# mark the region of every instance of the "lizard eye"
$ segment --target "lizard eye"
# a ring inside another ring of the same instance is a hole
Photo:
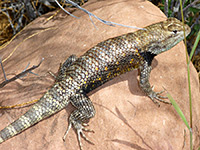
[[[173,30],[173,33],[176,34],[177,32],[177,30]]]

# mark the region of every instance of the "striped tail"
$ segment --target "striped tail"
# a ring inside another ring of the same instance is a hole
[[[47,117],[48,117],[66,107],[69,102],[65,96],[65,100],[61,99],[62,98],[64,97],[60,95],[64,93],[58,91],[58,89],[59,89],[57,84],[55,84],[53,88],[49,90],[46,94],[23,115],[18,119],[0,131],[0,143],[1,143],[18,134]]]

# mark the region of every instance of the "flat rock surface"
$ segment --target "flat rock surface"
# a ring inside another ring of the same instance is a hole
[[[189,131],[179,116],[171,105],[163,104],[158,108],[140,89],[138,83],[138,71],[135,70],[118,77],[102,86],[89,94],[89,96],[93,102],[96,110],[96,116],[90,120],[89,128],[94,130],[96,133],[86,133],[87,136],[95,145],[89,143],[82,139],[83,149],[86,150],[111,150],[115,149],[138,150],[189,150]],[[31,74],[10,83],[0,90],[0,99],[1,105],[13,105],[29,101],[40,98],[45,92],[54,83],[54,79],[48,74],[48,71],[56,73],[59,67],[60,63],[64,62],[70,55],[75,54],[79,56],[93,46],[102,41],[122,34],[135,31],[135,29],[120,27],[113,27],[105,25],[93,19],[96,29],[86,14],[78,10],[73,13],[81,19],[76,19],[69,16],[63,12],[58,13],[54,18],[49,21],[45,20],[56,12],[53,12],[42,16],[36,19],[21,32],[7,47],[0,50],[0,55],[3,60],[13,52],[10,58],[3,63],[8,79],[24,70],[30,61],[30,66],[38,64],[43,57],[44,61],[39,68],[32,71],[39,76]],[[39,150],[43,149],[50,150],[75,150],[79,149],[76,133],[71,129],[64,143],[62,138],[67,128],[69,114],[74,110],[70,104],[66,109],[39,123],[0,145],[0,150]],[[175,99],[189,122],[189,113],[188,90],[186,60],[185,51],[183,42],[180,42],[177,46],[166,52],[155,57],[152,65],[153,69],[151,75],[150,81],[155,87],[155,91],[161,91],[164,87]],[[167,19],[163,13],[156,7],[148,1],[138,0],[117,0],[101,1],[91,0],[83,6],[91,12],[103,19],[127,25],[142,27]],[[193,107],[193,137],[194,149],[197,149],[199,144],[200,122],[199,118],[200,114],[199,87],[199,83],[197,73],[191,64],[191,79]],[[0,129],[2,129],[28,110],[31,106],[23,108],[6,110],[0,110]],[[4,80],[2,71],[0,75],[1,82]]]

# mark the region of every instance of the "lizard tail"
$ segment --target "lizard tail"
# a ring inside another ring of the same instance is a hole
[[[53,88],[49,90],[46,94],[23,115],[12,123],[0,131],[0,143],[1,143],[18,134],[35,124],[47,117],[48,117],[64,108],[68,103],[68,101],[62,100],[61,102],[60,97],[57,87],[55,85]]]

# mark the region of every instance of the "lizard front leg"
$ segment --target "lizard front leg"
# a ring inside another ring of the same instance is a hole
[[[150,75],[151,69],[152,71],[151,63],[154,57],[153,54],[148,53],[144,53],[146,54],[143,54],[144,60],[139,68],[140,72],[140,86],[142,90],[156,105],[160,106],[159,102],[158,101],[169,104],[172,104],[162,99],[168,98],[163,96],[159,95],[164,92],[163,91],[159,92],[154,92],[152,88],[152,87],[149,82]]]
[[[70,55],[63,64],[60,64],[60,66],[58,70],[58,74],[56,75],[50,71],[48,73],[53,77],[54,77],[56,82],[63,81],[61,80],[65,79],[65,75],[68,68],[77,60],[77,56],[75,55]]]
[[[94,117],[95,113],[95,110],[93,105],[91,101],[87,95],[83,93],[79,93],[74,96],[73,97],[71,101],[72,105],[76,107],[77,109],[73,112],[71,114],[69,118],[69,123],[68,128],[63,138],[64,141],[65,139],[67,134],[71,127],[72,127],[76,130],[78,138],[80,149],[82,149],[81,136],[87,141],[93,144],[91,141],[89,141],[83,132],[84,131],[93,131],[88,129],[87,129],[83,126],[86,126],[90,118]]]
[[[65,62],[61,65],[58,71],[58,76],[57,74],[56,80],[57,82],[62,80],[65,79],[65,75],[68,68],[77,60],[77,56],[76,55],[73,55],[69,56]]]

